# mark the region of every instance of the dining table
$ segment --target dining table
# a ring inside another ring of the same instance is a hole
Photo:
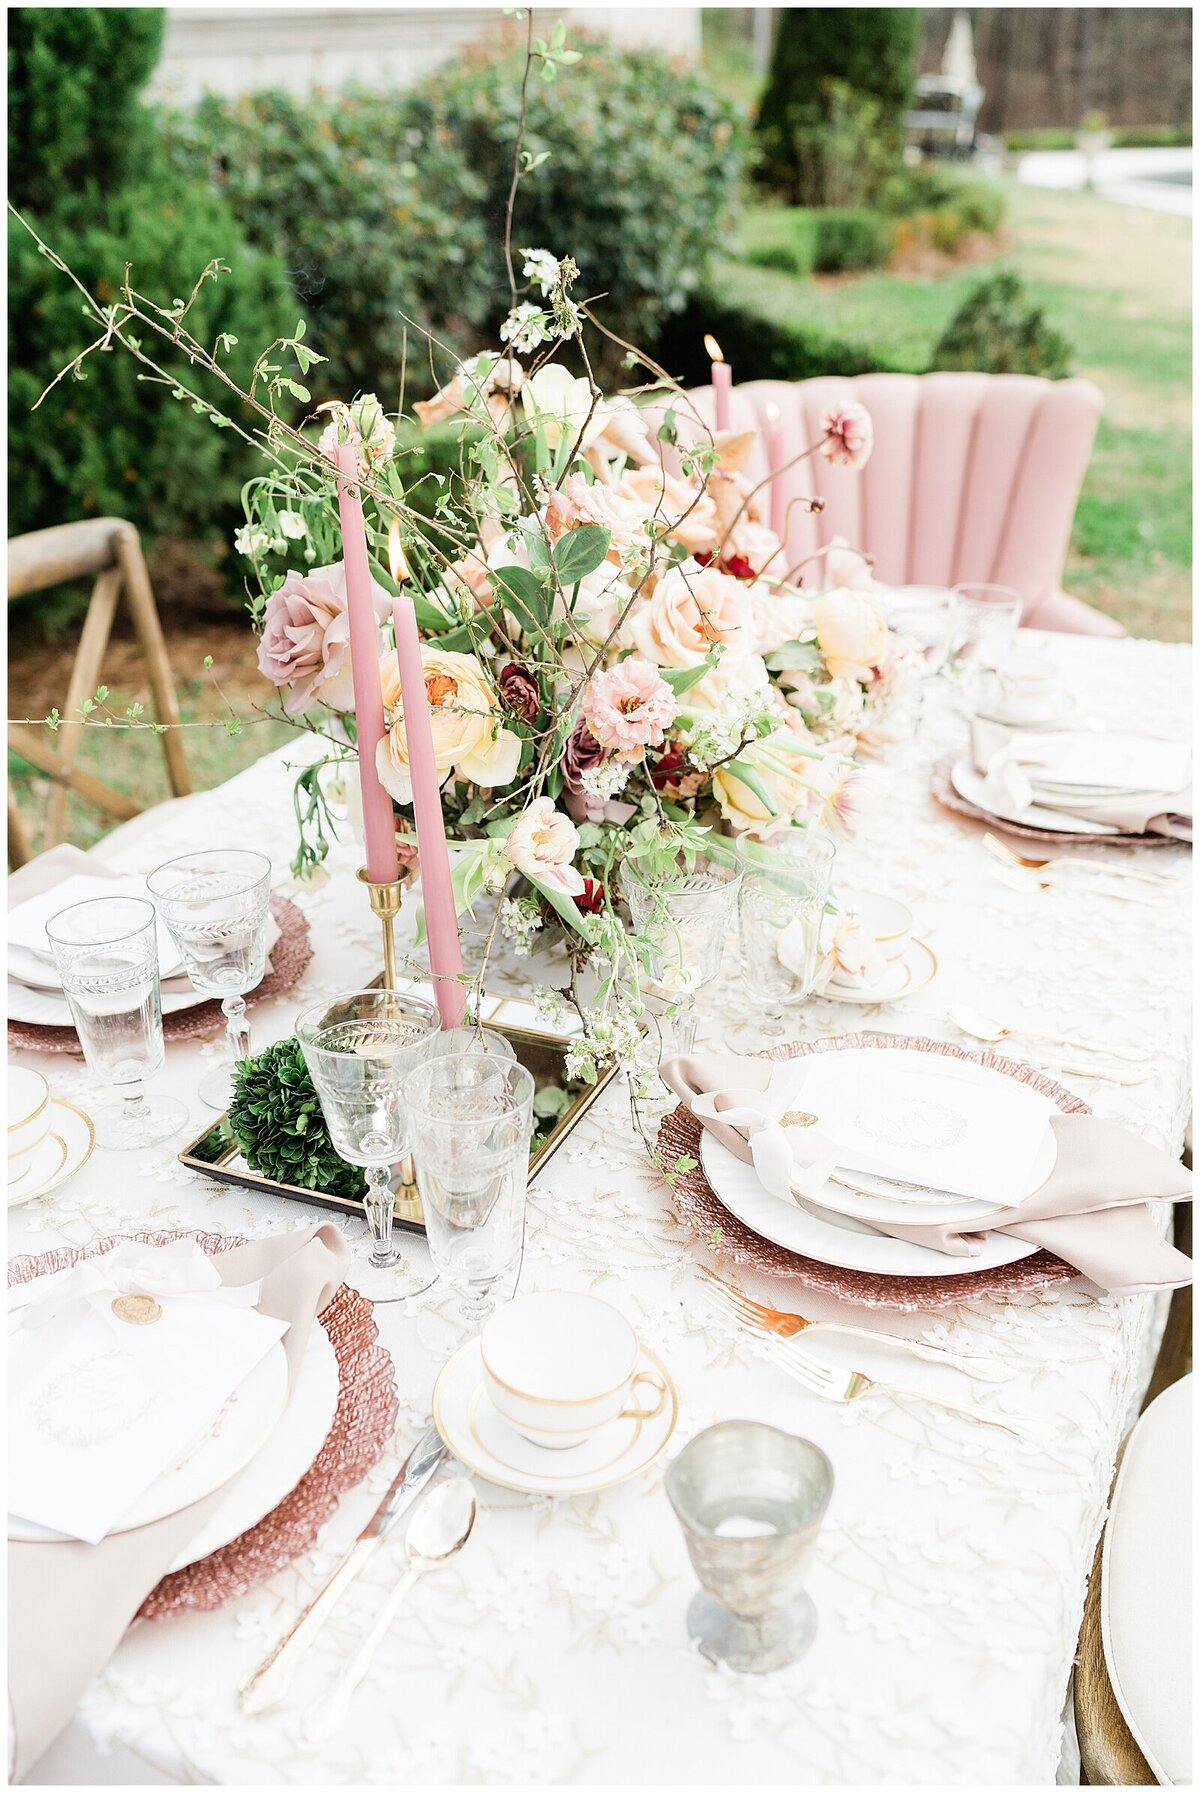
[[[219,1609],[134,1624],[30,1779],[37,1784],[155,1783],[260,1785],[569,1784],[1047,1785],[1079,1779],[1068,1705],[1072,1660],[1117,1450],[1149,1383],[1167,1297],[1106,1295],[1080,1278],[999,1299],[975,1296],[926,1313],[856,1307],[785,1279],[745,1276],[745,1289],[784,1308],[1003,1359],[1015,1372],[998,1397],[1006,1412],[1042,1422],[1037,1443],[914,1400],[826,1404],[783,1372],[757,1337],[701,1299],[701,1265],[723,1269],[719,1241],[694,1237],[632,1121],[626,1080],[616,1076],[532,1183],[520,1289],[594,1292],[620,1309],[673,1376],[681,1404],[668,1451],[641,1476],[593,1495],[523,1494],[478,1481],[481,1519],[469,1548],[402,1607],[339,1734],[314,1748],[300,1736],[305,1709],[360,1643],[402,1567],[399,1541],[377,1551],[306,1657],[288,1701],[259,1717],[241,1711],[237,1690],[338,1563],[430,1418],[432,1386],[454,1330],[454,1301],[442,1291],[375,1309],[381,1340],[393,1357],[400,1404],[395,1435],[364,1480],[344,1494],[311,1550]],[[836,878],[902,899],[937,961],[934,979],[903,1002],[862,1007],[815,996],[789,1017],[796,1039],[815,1040],[860,1030],[920,1035],[979,1050],[946,1016],[956,1004],[1023,1028],[1149,1051],[1142,1082],[1106,1082],[1055,1069],[1054,1047],[1039,1047],[1053,1076],[1093,1109],[1179,1155],[1190,1104],[1190,853],[1184,845],[1095,845],[1076,853],[1163,877],[1155,887],[1080,875],[1009,881],[983,846],[983,825],[941,808],[930,793],[933,768],[967,741],[961,691],[935,676],[870,773],[876,797],[855,838],[838,844]],[[834,1489],[809,1586],[820,1620],[815,1644],[795,1666],[758,1676],[714,1667],[689,1642],[684,1615],[698,1584],[662,1483],[668,1461],[699,1429],[726,1418],[755,1418],[817,1442],[833,1463]],[[381,969],[379,930],[354,875],[363,850],[346,824],[315,879],[292,879],[294,776],[321,748],[303,734],[215,789],[165,804],[120,827],[91,850],[98,864],[137,875],[194,846],[249,845],[271,854],[277,885],[303,910],[313,957],[297,988],[250,1011],[255,1050],[289,1034],[301,1008],[368,983]],[[9,1257],[152,1227],[260,1237],[322,1218],[312,1207],[214,1181],[178,1162],[178,1149],[210,1120],[195,1087],[221,1046],[217,1039],[171,1043],[154,1087],[189,1102],[191,1133],[147,1151],[96,1151],[68,1184],[9,1212]],[[1033,638],[1053,660],[1084,724],[1188,737],[1190,648],[1158,641],[1045,634]],[[751,1002],[731,939],[719,979],[699,995],[698,1041],[712,1045]],[[17,1053],[84,1109],[102,1094],[79,1058]],[[500,957],[494,986],[520,992],[557,973],[554,959]],[[831,1338],[822,1348],[848,1366],[877,1348]],[[402,909],[402,948],[416,954],[412,900]],[[906,1359],[903,1382],[946,1373]],[[670,1105],[648,1098],[649,1127]]]

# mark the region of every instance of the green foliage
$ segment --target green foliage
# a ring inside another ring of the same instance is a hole
[[[9,198],[20,209],[42,210],[53,206],[63,192],[93,187],[112,191],[146,151],[145,121],[136,97],[157,61],[161,46],[164,14],[158,8],[19,7],[8,13]]]
[[[653,52],[583,44],[583,61],[555,81],[532,80],[524,148],[535,167],[519,186],[514,217],[514,247],[534,246],[573,256],[581,268],[577,291],[604,297],[598,311],[621,335],[636,342],[648,341],[687,304],[702,282],[710,255],[729,226],[741,172],[743,146],[735,112],[704,80]],[[470,53],[400,99],[418,161],[426,145],[449,137],[484,184],[481,212],[490,225],[487,249],[471,266],[471,277],[485,297],[492,330],[508,310],[508,287],[500,237],[509,188],[520,101],[521,56],[509,53]]]
[[[1112,128],[1113,148],[1191,146],[1193,139],[1191,124],[1173,125],[1138,125]],[[1039,129],[1008,131],[1004,133],[1004,142],[1007,149],[1015,153],[1046,150],[1070,150],[1076,147],[1077,129],[1069,127],[1052,127]]]
[[[893,233],[890,221],[868,208],[825,208],[815,213],[816,239],[815,267],[818,272],[851,272],[885,265],[891,254]]]
[[[191,113],[170,115],[164,121],[171,164],[186,178],[202,182],[228,202],[252,245],[284,256],[295,298],[312,321],[312,341],[328,358],[322,385],[347,397],[377,389],[389,411],[397,405],[402,377],[408,398],[429,392],[446,374],[443,364],[434,375],[420,330],[426,329],[460,349],[469,346],[484,319],[488,299],[478,273],[489,243],[484,184],[455,136],[414,125],[402,94],[356,88],[338,94],[263,92],[230,98],[209,94]]]
[[[747,291],[731,295],[725,268],[719,268],[720,287],[705,291],[664,333],[655,348],[655,357],[686,386],[706,385],[711,377],[711,365],[702,345],[705,331],[715,334],[739,381],[764,378],[799,380],[832,373],[849,376],[888,368],[890,364],[865,345],[849,342],[829,329],[804,318],[794,298],[786,306],[774,309],[762,302],[757,279],[746,278]]]
[[[275,1180],[333,1195],[361,1198],[367,1185],[363,1171],[341,1159],[334,1148],[301,1049],[294,1038],[286,1038],[236,1067],[234,1096],[229,1112],[230,1123],[249,1168]]]
[[[752,265],[781,271],[802,278],[812,273],[816,265],[818,245],[818,214],[812,209],[793,207],[770,207],[749,213],[742,227],[742,259]]]
[[[1021,373],[1057,379],[1068,375],[1071,350],[1068,341],[1046,321],[1043,310],[1032,302],[1020,278],[1013,272],[1000,272],[979,283],[949,323],[934,351],[932,367],[937,370],[977,370],[992,373]]]
[[[10,15],[9,167],[15,204],[103,305],[118,298],[128,261],[135,287],[158,304],[186,299],[210,258],[222,258],[231,271],[205,284],[187,321],[194,334],[210,344],[219,331],[238,339],[223,357],[244,384],[257,351],[297,322],[279,262],[247,248],[230,211],[220,200],[190,187],[166,167],[136,92],[151,68],[161,36],[161,14],[150,9],[29,8]],[[256,460],[251,448],[143,377],[146,371],[122,349],[92,354],[33,411],[42,389],[101,333],[77,289],[41,252],[21,223],[9,217],[9,533],[86,517],[115,513],[150,535],[187,540],[194,549],[225,535],[236,519],[239,490]],[[186,374],[165,343],[154,357]]]
[[[902,140],[902,114],[912,91],[922,18],[918,8],[794,8],[780,11],[770,73],[758,115],[759,177],[794,203],[851,205],[871,199],[884,177],[898,164]]]
[[[923,167],[898,169],[881,187],[876,203],[881,211],[898,218],[908,218],[936,213],[952,215],[960,220],[963,231],[994,232],[1003,221],[1007,208],[1003,189],[996,180],[966,178],[949,168],[927,165]]]

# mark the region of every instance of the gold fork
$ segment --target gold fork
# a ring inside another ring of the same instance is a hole
[[[1032,872],[1040,872],[1061,868],[1071,870],[1075,869],[1103,874],[1116,878],[1125,878],[1161,887],[1173,887],[1178,881],[1170,876],[1141,871],[1122,864],[1064,856],[1036,858],[1021,854],[989,832],[984,832],[983,845],[996,859]]]
[[[797,1314],[773,1309],[753,1300],[705,1266],[700,1266],[708,1284],[702,1290],[715,1306],[746,1324],[784,1339],[792,1339],[803,1333],[838,1334],[896,1348],[924,1360],[960,1370],[974,1380],[996,1383],[1010,1380],[1014,1372],[1009,1366],[971,1355],[960,1355],[935,1345],[838,1322],[813,1322]]]

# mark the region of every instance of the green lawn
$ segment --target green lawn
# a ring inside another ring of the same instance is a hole
[[[1006,247],[988,262],[959,267],[937,277],[909,278],[889,273],[805,280],[729,261],[719,264],[714,284],[722,296],[770,316],[808,317],[844,340],[863,343],[900,368],[922,371],[943,328],[982,272],[1002,264],[1017,269],[1053,324],[1075,345],[1074,371],[1095,381],[1105,396],[1105,412],[1078,511],[1066,577],[1067,587],[1119,618],[1131,632],[1176,640],[1190,637],[1190,539],[1191,233],[1188,219],[1116,206],[1089,194],[1030,189],[1006,180],[1010,209]]]

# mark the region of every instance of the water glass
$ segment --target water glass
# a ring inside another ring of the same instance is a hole
[[[187,854],[161,865],[146,882],[165,924],[180,953],[191,984],[209,997],[220,997],[226,1020],[228,1061],[199,1081],[198,1092],[203,1101],[218,1109],[227,1109],[233,1097],[234,1065],[250,1056],[250,1032],[244,996],[260,982],[265,971],[271,864],[262,854],[242,849],[214,849]]]
[[[753,1005],[748,1017],[728,1031],[728,1042],[735,1051],[753,1050],[765,1043],[775,1045],[788,1036],[783,1010],[802,1004],[810,995],[815,982],[835,851],[834,843],[825,831],[789,829],[761,841],[742,836],[734,845],[742,873],[738,902],[742,971]]]
[[[890,588],[882,594],[886,618],[890,629],[909,646],[921,678],[933,678],[942,670],[949,654],[956,626],[950,591],[940,587],[915,585]]]
[[[496,1054],[470,1050],[463,1053],[430,1057],[409,1074],[405,1094],[411,1118],[413,1159],[434,1265],[458,1288],[466,1320],[480,1326],[493,1309],[497,1282],[518,1270],[522,1251],[533,1112],[534,1080],[521,1064]]]
[[[1010,588],[996,585],[961,583],[952,588],[951,599],[955,637],[954,664],[973,678],[1002,668],[1015,646],[1023,607],[1021,594]]]
[[[186,1105],[175,1098],[145,1095],[144,1084],[162,1068],[164,1056],[155,911],[151,903],[137,898],[115,897],[88,900],[57,912],[45,926],[88,1068],[116,1089],[123,1100],[104,1108],[95,1116],[98,1143],[116,1149],[134,1149],[159,1144],[180,1130],[189,1118]]]
[[[367,1186],[364,1202],[372,1243],[368,1262],[358,1265],[347,1280],[374,1303],[402,1300],[428,1289],[434,1278],[400,1254],[391,1234],[396,1204],[391,1175],[411,1149],[409,1115],[404,1093],[405,1079],[436,1039],[440,1018],[435,1006],[416,997],[386,989],[346,995],[308,1010],[297,1020],[296,1033],[335,1149],[345,1161],[365,1169]]]
[[[674,1007],[673,1051],[686,1053],[693,1048],[696,1030],[695,993],[717,978],[742,873],[712,861],[700,860],[690,872],[682,867],[666,878],[650,878],[630,860],[624,860],[619,873],[621,889],[630,910],[634,931],[648,942],[648,958],[645,965],[650,993]]]
[[[695,1436],[669,1466],[665,1489],[682,1527],[692,1564],[702,1584],[688,1610],[688,1632],[705,1656],[738,1672],[762,1673],[785,1667],[807,1652],[817,1632],[817,1609],[804,1589],[833,1487],[833,1470],[826,1456],[816,1445],[771,1426],[752,1421],[727,1421],[712,1426]]]

